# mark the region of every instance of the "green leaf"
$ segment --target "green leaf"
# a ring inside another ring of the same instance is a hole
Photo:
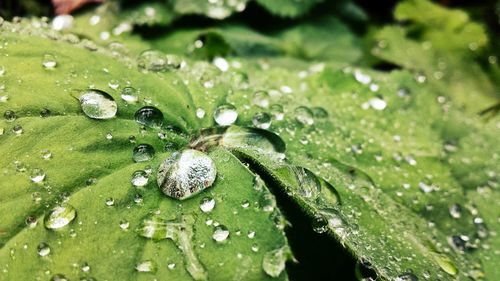
[[[117,61],[105,48],[90,52],[82,46],[19,33],[32,32],[28,29],[5,22],[1,32],[3,42],[10,43],[1,52],[5,72],[2,77],[9,97],[7,102],[0,105],[0,112],[14,111],[16,120],[1,119],[2,133],[0,143],[3,152],[1,189],[2,197],[1,211],[8,214],[0,223],[2,279],[17,280],[36,278],[48,278],[61,274],[70,279],[86,278],[109,279],[150,279],[157,274],[175,280],[203,280],[207,278],[226,280],[263,280],[270,278],[261,267],[266,253],[287,245],[282,229],[279,210],[263,211],[258,202],[262,195],[274,200],[265,187],[254,188],[255,175],[224,149],[212,149],[208,154],[217,167],[217,179],[213,186],[202,195],[181,202],[164,196],[156,185],[156,169],[161,162],[172,154],[171,150],[164,151],[164,146],[170,142],[181,146],[187,136],[163,129],[164,139],[158,137],[160,131],[150,128],[143,128],[134,121],[134,112],[144,104],[150,103],[161,110],[168,125],[178,127],[182,131],[194,129],[199,126],[191,93],[182,84],[176,83],[181,79],[174,73],[142,73],[126,62],[126,56]],[[117,117],[110,120],[90,119],[82,113],[78,100],[73,97],[89,87],[101,89],[109,93],[118,104]],[[153,216],[162,221],[176,221],[187,224],[178,230],[178,236],[170,240],[153,241],[134,232]],[[49,230],[43,225],[51,209],[62,204],[73,206],[77,215],[67,226],[57,230]],[[132,162],[132,150],[139,143],[148,143],[157,151],[152,161],[138,163]],[[149,165],[155,172],[149,176],[149,183],[143,187],[134,187],[131,183],[133,171],[147,170]],[[138,90],[139,104],[128,104],[120,98],[121,91],[128,84]],[[225,225],[229,231],[229,237],[220,243],[215,242],[212,237],[217,225]],[[204,197],[215,200],[215,208],[207,213],[200,210],[200,202]],[[52,53],[58,65],[51,69],[44,69],[42,62],[46,53]],[[30,180],[34,172],[44,176],[43,180]],[[286,280],[286,273],[281,271],[273,274]],[[22,131],[19,135],[11,129],[22,125]],[[117,91],[109,87],[115,83],[119,84]]]

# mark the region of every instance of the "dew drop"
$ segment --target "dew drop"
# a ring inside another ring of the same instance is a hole
[[[387,102],[381,98],[377,97],[370,99],[368,102],[371,107],[376,110],[380,111],[385,109],[387,105]]]
[[[21,135],[23,133],[23,129],[21,125],[16,125],[12,128],[12,132],[17,135]]]
[[[134,187],[142,187],[148,184],[149,179],[149,175],[143,170],[138,170],[134,172],[133,171],[131,182]]]
[[[327,118],[329,114],[328,113],[323,107],[314,107],[311,109],[315,118],[322,119]]]
[[[202,108],[197,108],[196,110],[196,114],[197,118],[201,119],[204,118],[204,117],[206,113],[204,109]]]
[[[204,197],[201,201],[199,206],[202,211],[202,212],[206,213],[211,212],[214,208],[216,203],[214,199],[210,197]]]
[[[51,115],[51,111],[47,108],[45,108],[41,110],[40,113],[40,117],[45,118],[50,116]]]
[[[119,83],[118,81],[113,79],[114,80],[110,80],[108,83],[108,85],[111,89],[115,90],[119,88]]]
[[[275,120],[280,121],[284,119],[284,110],[282,105],[278,104],[274,104],[270,106],[271,115],[272,114]]]
[[[133,104],[137,103],[139,99],[137,95],[137,91],[135,88],[131,87],[124,87],[121,93],[121,97],[125,102],[129,104]]]
[[[44,171],[40,169],[36,168],[32,170],[30,174],[30,180],[35,183],[39,183],[43,181],[44,180],[46,175]]]
[[[295,108],[294,112],[295,118],[296,121],[303,125],[310,125],[314,124],[313,113],[308,107],[304,106],[300,106],[296,108]]]
[[[181,152],[175,152],[161,164],[158,170],[157,181],[160,188],[164,194],[173,198],[182,200],[191,197],[200,192],[210,187],[215,180],[217,172],[215,164],[209,156],[202,152],[191,149],[187,149]]]
[[[132,158],[134,162],[142,162],[149,161],[154,158],[155,152],[154,148],[151,145],[147,144],[138,144],[134,149],[132,154]]]
[[[214,113],[214,119],[217,124],[221,126],[228,126],[233,124],[236,120],[238,116],[236,109],[233,105],[229,104],[224,104],[217,107]]]
[[[10,110],[6,110],[4,113],[4,118],[7,122],[11,122],[15,120],[16,120],[17,117],[14,111]]]
[[[455,219],[459,219],[461,216],[462,211],[462,207],[458,204],[454,204],[450,206],[449,209],[450,216]]]
[[[34,215],[29,215],[27,218],[26,216],[25,223],[29,228],[33,228],[37,226],[38,222],[37,217],[33,216]]]
[[[354,76],[356,80],[360,83],[365,85],[369,84],[372,80],[372,78],[367,74],[365,74],[359,70],[355,70],[354,72]]]
[[[69,281],[65,275],[61,274],[57,274],[53,276],[52,277],[50,280],[51,281]]]
[[[42,62],[42,66],[46,69],[54,69],[57,65],[57,61],[54,55],[50,54],[45,54],[43,57]]]
[[[268,108],[269,106],[269,101],[270,97],[267,91],[257,91],[254,95],[252,101],[253,105],[263,108]]]
[[[228,229],[223,225],[219,225],[214,228],[214,231],[212,235],[213,240],[220,243],[220,242],[224,242],[229,236],[230,233]]]
[[[54,230],[55,229],[59,229],[67,225],[75,219],[76,215],[76,211],[73,206],[66,204],[62,204],[64,205],[57,206],[50,210],[48,214],[47,213],[44,219],[44,226],[48,229]]]
[[[168,263],[167,267],[169,267],[167,268],[171,270],[175,269],[176,265],[175,263]]]
[[[38,245],[37,250],[38,255],[42,257],[49,255],[51,250],[50,246],[47,244],[42,242]]]
[[[263,129],[268,129],[271,125],[271,117],[268,113],[262,112],[260,112],[255,114],[252,120],[253,125],[258,128]]]
[[[95,119],[109,119],[115,117],[117,110],[117,105],[115,101],[112,96],[103,91],[94,89],[90,89],[83,92],[79,99],[82,110],[88,117]]]
[[[147,261],[143,261],[137,264],[136,263],[135,269],[139,272],[152,272],[152,273],[156,272],[157,268],[156,264],[152,261],[148,260]]]
[[[401,274],[396,277],[395,281],[417,281],[419,280],[417,276],[414,274],[410,272],[405,273]]]
[[[119,224],[119,225],[122,230],[127,230],[129,228],[130,224],[129,222],[125,220],[121,220]]]
[[[48,160],[52,158],[52,154],[51,151],[50,151],[46,149],[44,150],[42,150],[41,153],[41,158],[45,160]]]
[[[325,233],[328,229],[328,220],[323,216],[318,214],[317,216],[316,214],[312,220],[312,226],[313,230],[317,233]]]
[[[283,247],[273,250],[266,252],[263,258],[262,265],[264,272],[270,276],[275,278],[279,276],[283,272],[285,268],[285,263],[291,254],[289,249],[287,246],[283,246]]]
[[[163,124],[164,118],[163,114],[160,110],[155,107],[149,106],[145,106],[147,107],[143,107],[137,111],[134,115],[136,122],[142,125],[154,128],[160,128]]]

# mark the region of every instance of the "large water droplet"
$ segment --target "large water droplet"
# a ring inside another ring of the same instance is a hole
[[[214,113],[214,119],[217,124],[221,126],[228,126],[233,124],[236,120],[238,116],[238,113],[233,105],[229,104],[224,104],[217,107]]]
[[[147,107],[143,107],[136,112],[134,116],[137,123],[150,127],[156,128],[160,128],[162,126],[164,119],[163,113],[158,109],[154,107],[150,106],[145,106]]]
[[[151,145],[147,144],[140,144],[135,147],[133,151],[132,158],[134,162],[142,162],[149,161],[154,158],[155,152],[154,148]]]
[[[263,259],[262,266],[265,273],[272,277],[278,277],[284,270],[286,261],[291,255],[290,249],[286,245],[282,247],[274,250],[266,252]]]
[[[48,214],[47,213],[44,219],[44,224],[46,228],[52,230],[61,228],[67,225],[74,220],[76,216],[76,212],[75,208],[67,204],[62,204],[64,205],[57,206],[50,210]]]
[[[160,165],[157,177],[158,185],[164,194],[173,198],[182,200],[193,196],[211,186],[215,180],[217,172],[215,164],[209,156],[202,152],[191,149],[187,149],[181,152],[175,152]]]
[[[95,119],[109,119],[115,117],[117,110],[117,105],[115,101],[112,96],[101,90],[91,89],[92,90],[87,90],[81,95],[79,99],[81,106],[83,112],[89,117]]]
[[[214,230],[212,237],[216,242],[223,242],[228,238],[230,233],[228,229],[223,225],[219,225],[215,227]]]

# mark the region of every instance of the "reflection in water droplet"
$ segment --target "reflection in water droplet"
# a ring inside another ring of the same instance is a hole
[[[150,106],[145,106],[147,107],[143,107],[136,112],[134,116],[137,123],[150,127],[155,128],[159,128],[163,125],[164,117],[162,112],[158,109],[154,107]]]
[[[191,149],[187,149],[183,151],[174,153],[161,164],[159,168],[157,177],[158,185],[164,194],[173,198],[182,200],[193,196],[211,186],[215,180],[217,172],[215,164],[209,156],[202,152]]]
[[[57,62],[55,56],[51,54],[46,54],[43,56],[42,63],[43,67],[46,69],[53,69],[57,66]]]
[[[51,250],[50,246],[47,244],[42,242],[38,245],[37,250],[38,255],[43,257],[49,255]]]
[[[213,210],[215,206],[215,202],[216,203],[214,199],[209,197],[205,197],[201,200],[199,208],[205,213],[209,212]]]
[[[76,215],[76,211],[73,206],[66,204],[62,204],[64,205],[57,206],[50,210],[48,214],[45,215],[44,222],[45,227],[52,230],[61,228],[67,225],[75,219]]]
[[[215,227],[214,230],[212,237],[216,242],[224,242],[229,236],[229,230],[223,225],[219,225]]]
[[[83,92],[79,99],[82,110],[88,117],[95,119],[109,119],[115,117],[117,110],[117,105],[112,96],[101,90],[90,89]]]
[[[268,113],[262,112],[260,112],[255,114],[252,120],[253,125],[258,128],[263,129],[268,129],[271,125],[271,117]]]
[[[314,124],[313,113],[308,107],[304,106],[300,106],[296,108],[295,107],[294,113],[296,121],[303,125],[310,125]]]
[[[229,104],[224,104],[217,107],[214,113],[214,119],[216,123],[220,126],[228,126],[233,124],[236,120],[238,116],[238,113],[233,105]]]
[[[265,273],[272,277],[277,277],[284,271],[285,267],[285,262],[291,255],[290,249],[286,245],[282,247],[274,250],[266,252],[263,259],[262,266]]]
[[[143,170],[140,170],[133,172],[131,182],[133,186],[138,187],[142,187],[148,184],[149,178],[148,174]]]
[[[151,145],[147,144],[140,144],[135,147],[133,151],[132,158],[134,162],[142,162],[149,161],[154,158],[155,152],[154,148]]]

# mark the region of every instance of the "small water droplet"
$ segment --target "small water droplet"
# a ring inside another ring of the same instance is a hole
[[[284,119],[284,110],[282,105],[278,104],[274,104],[270,106],[270,111],[274,118],[278,121],[280,121]]]
[[[285,267],[286,260],[291,256],[290,250],[287,246],[283,246],[283,247],[273,250],[266,252],[263,258],[262,266],[265,273],[272,277],[276,278],[284,271]]]
[[[129,222],[125,220],[121,220],[119,224],[119,225],[122,230],[127,230],[129,228],[130,224]]]
[[[318,214],[317,216],[316,214],[312,220],[312,226],[313,230],[317,233],[325,233],[328,229],[328,220],[323,216]]]
[[[16,125],[12,128],[12,132],[17,135],[21,135],[23,133],[23,129],[21,125]]]
[[[54,230],[59,229],[67,225],[74,220],[76,216],[76,212],[75,208],[67,204],[62,204],[64,205],[57,206],[50,210],[46,215],[44,219],[44,226],[48,229]]]
[[[216,203],[214,199],[210,197],[205,197],[201,200],[199,208],[205,213],[211,212],[214,208]]]
[[[163,113],[157,108],[150,106],[145,106],[147,107],[143,107],[136,112],[134,116],[137,123],[150,127],[155,128],[159,128],[163,125],[164,119]]]
[[[45,108],[41,110],[40,113],[40,117],[45,118],[50,116],[51,115],[51,111],[47,108]]]
[[[175,269],[176,265],[175,263],[168,263],[167,267],[169,267],[167,268],[171,270]]]
[[[148,261],[143,261],[137,264],[136,263],[135,269],[139,272],[148,272],[155,273],[157,269],[157,267],[155,263],[153,261],[147,260]]]
[[[17,117],[14,111],[10,110],[6,110],[4,113],[4,118],[7,122],[11,122],[15,120],[16,120]]]
[[[137,91],[135,88],[131,87],[124,87],[121,93],[121,97],[126,103],[130,104],[134,104],[138,102],[139,98],[137,95]]]
[[[41,158],[45,160],[48,160],[52,158],[52,154],[51,151],[50,151],[46,149],[44,150],[42,150],[41,153]]]
[[[142,187],[148,184],[149,179],[149,175],[143,170],[138,170],[134,172],[133,171],[131,182],[134,187]]]
[[[149,161],[154,158],[155,152],[154,148],[151,145],[147,144],[138,144],[134,149],[132,154],[132,158],[134,162],[142,162]]]
[[[46,69],[53,69],[57,66],[57,62],[56,57],[52,54],[46,54],[43,56],[42,63],[43,67]]]
[[[241,202],[241,207],[245,209],[249,207],[250,206],[250,202],[247,200],[243,200],[242,204]]]
[[[51,249],[49,245],[43,242],[39,244],[37,248],[37,252],[39,256],[44,257],[50,254]]]
[[[215,227],[214,230],[212,237],[216,242],[223,242],[228,238],[230,233],[228,229],[223,225],[219,225]]]
[[[368,74],[364,74],[361,70],[355,70],[354,72],[354,76],[357,81],[362,84],[366,85],[370,83],[371,83],[372,79]]]
[[[95,119],[109,119],[115,117],[117,110],[117,105],[115,101],[112,96],[103,91],[94,89],[90,89],[83,92],[83,93],[79,98],[82,110],[88,117]]]
[[[30,216],[26,217],[25,221],[26,225],[30,228],[33,228],[37,226],[38,222],[37,217],[36,217],[32,215],[28,215]]]
[[[39,183],[43,181],[44,180],[46,175],[44,171],[40,169],[36,168],[32,170],[30,174],[30,180],[35,183]]]
[[[253,239],[255,236],[256,232],[254,231],[250,231],[247,233],[247,237],[250,239]]]
[[[164,194],[173,198],[182,200],[193,196],[211,186],[215,180],[217,173],[215,164],[209,156],[202,152],[191,149],[187,149],[181,152],[175,152],[160,165],[157,177],[158,185]]]
[[[108,85],[111,89],[115,90],[119,88],[119,84],[118,80],[112,79],[114,80],[110,80],[108,83]]]
[[[61,274],[57,274],[53,276],[52,277],[50,280],[51,281],[69,281],[65,275]]]
[[[327,118],[329,114],[328,113],[323,107],[314,107],[311,109],[315,118],[322,119]]]
[[[86,262],[84,262],[81,266],[82,273],[83,272],[88,273],[90,271],[90,267],[88,263]]]
[[[225,72],[229,70],[229,64],[226,59],[225,59],[221,57],[215,57],[213,60],[213,64],[220,70],[223,72]]]
[[[255,91],[252,101],[253,105],[263,108],[268,108],[269,106],[269,101],[270,97],[267,91],[258,91],[256,93]]]
[[[271,125],[271,117],[268,113],[264,112],[260,112],[255,114],[252,120],[253,125],[258,128],[263,129],[268,129]]]
[[[380,111],[385,109],[387,105],[387,102],[381,98],[377,97],[373,98],[368,101],[369,104],[373,109],[378,110]]]
[[[451,217],[457,219],[461,218],[462,208],[459,204],[454,204],[449,207],[449,212]]]
[[[401,274],[396,277],[395,281],[417,281],[419,280],[417,276],[414,274],[410,272],[405,273]]]
[[[259,249],[258,245],[254,243],[255,244],[252,244],[251,248],[252,252],[258,252],[259,250]]]
[[[204,109],[200,108],[197,108],[196,110],[196,114],[197,118],[201,119],[204,118],[205,114],[206,114]]]
[[[214,113],[214,119],[217,124],[221,126],[228,126],[233,124],[236,120],[238,116],[236,109],[233,105],[229,104],[224,104],[217,107]]]
[[[303,125],[307,125],[308,126],[314,124],[313,113],[308,107],[304,106],[300,106],[296,108],[295,108],[294,112],[295,118],[296,121]]]

